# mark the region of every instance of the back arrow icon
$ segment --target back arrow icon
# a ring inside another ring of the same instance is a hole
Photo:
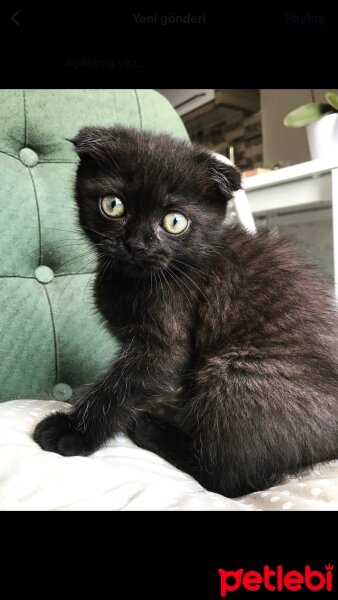
[[[16,18],[20,12],[20,10],[18,10],[12,15],[11,20],[18,26],[20,26],[20,24],[16,19]]]

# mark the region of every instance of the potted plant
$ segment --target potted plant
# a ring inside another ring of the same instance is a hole
[[[330,157],[336,154],[338,160],[338,94],[327,92],[325,95],[326,103],[313,102],[299,107],[287,114],[283,121],[285,126],[293,128],[302,127],[306,126],[311,159]]]

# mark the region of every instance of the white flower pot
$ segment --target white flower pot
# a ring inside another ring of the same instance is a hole
[[[338,113],[329,114],[306,126],[311,159],[313,160],[319,158],[331,157],[336,155],[338,160]]]

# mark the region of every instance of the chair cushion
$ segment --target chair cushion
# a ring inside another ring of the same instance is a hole
[[[167,132],[182,138],[187,138],[186,130],[176,113],[164,97],[152,90],[0,90],[0,97],[0,315],[0,400],[35,397],[70,401],[81,386],[91,381],[111,360],[116,348],[116,342],[108,335],[94,310],[91,294],[96,257],[77,226],[73,189],[77,158],[72,145],[66,138],[71,138],[83,125],[110,126],[118,123],[141,128]]]

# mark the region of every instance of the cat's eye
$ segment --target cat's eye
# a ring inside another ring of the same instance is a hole
[[[101,198],[100,203],[101,209],[105,216],[112,218],[118,218],[123,216],[125,212],[125,207],[123,201],[115,195],[109,195]]]
[[[163,219],[162,224],[163,228],[168,232],[172,234],[179,234],[186,230],[190,221],[182,214],[177,212],[170,212],[165,215]]]

